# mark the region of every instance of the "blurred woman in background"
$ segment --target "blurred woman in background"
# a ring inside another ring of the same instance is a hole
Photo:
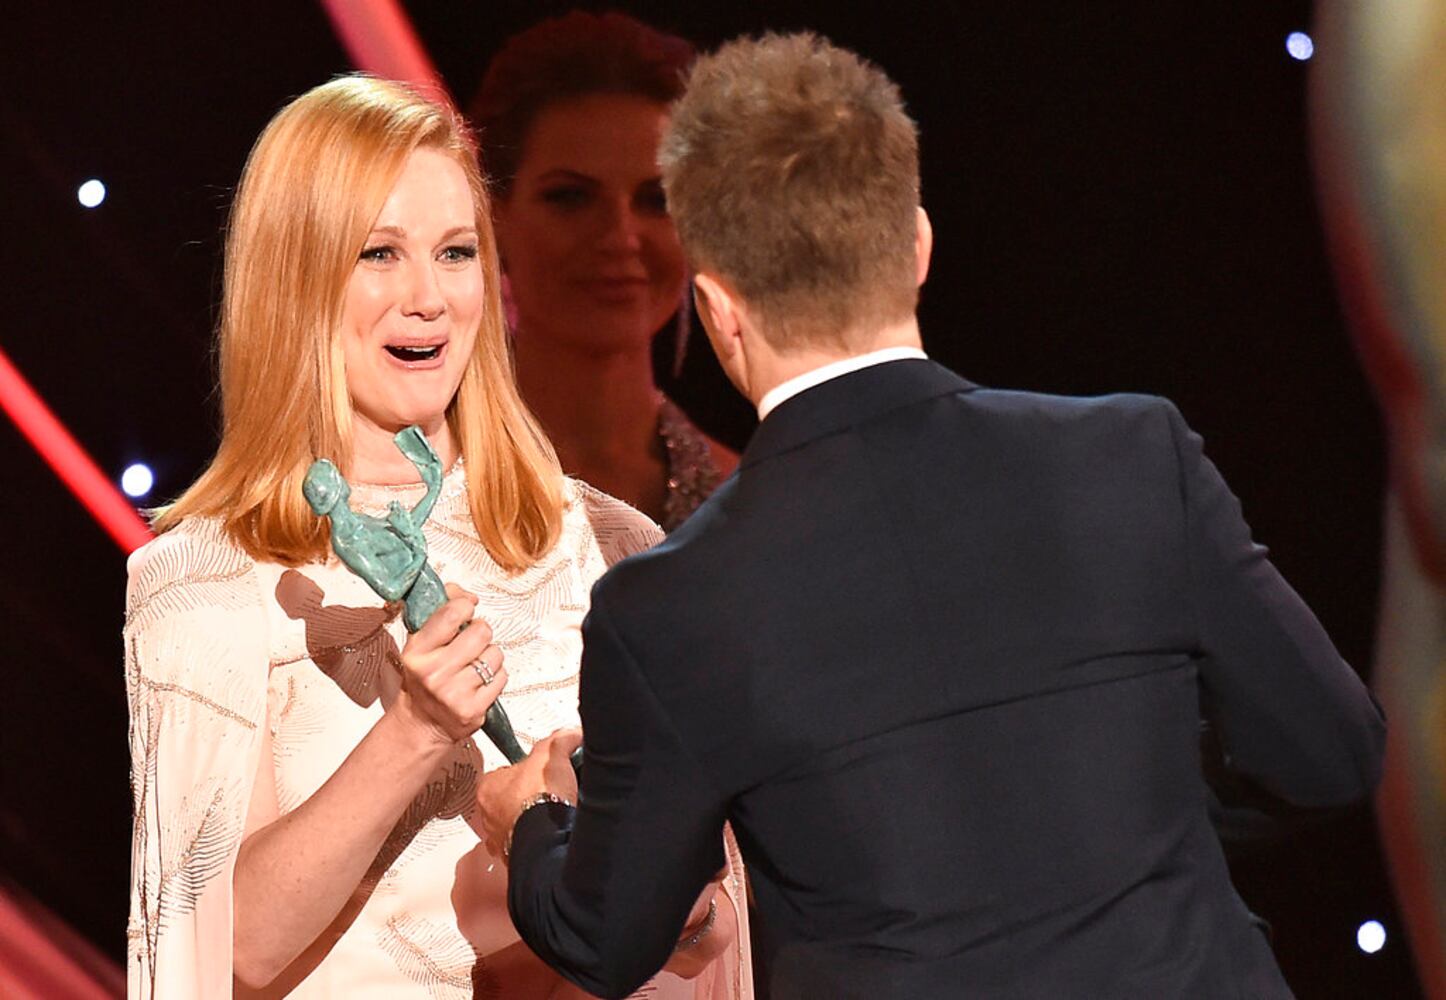
[[[522,394],[555,445],[563,469],[641,510],[670,531],[682,522],[735,466],[738,456],[701,433],[654,384],[651,347],[655,334],[687,329],[688,274],[665,204],[656,161],[657,142],[669,103],[679,95],[694,53],[689,43],[620,14],[573,13],[540,23],[510,39],[490,64],[471,110],[494,189],[493,219],[511,300],[517,378]]]

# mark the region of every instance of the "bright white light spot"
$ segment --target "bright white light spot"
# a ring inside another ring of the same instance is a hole
[[[154,477],[152,472],[145,464],[137,463],[131,465],[124,470],[121,479],[122,490],[129,496],[136,498],[142,497],[148,494],[154,485]]]
[[[77,196],[81,205],[87,208],[95,208],[103,202],[106,196],[106,187],[99,179],[90,179],[81,184],[77,192]]]
[[[1361,951],[1368,954],[1375,954],[1383,948],[1386,940],[1386,932],[1384,927],[1379,921],[1371,920],[1360,925],[1357,934],[1357,944]]]
[[[1286,40],[1286,48],[1289,55],[1299,61],[1305,61],[1310,59],[1314,52],[1314,42],[1307,33],[1297,31],[1289,34]]]

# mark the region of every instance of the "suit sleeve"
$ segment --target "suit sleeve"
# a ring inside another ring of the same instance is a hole
[[[604,997],[623,997],[635,990],[667,961],[696,896],[723,865],[722,838],[725,805],[683,743],[601,603],[601,590],[595,590],[593,606],[584,624],[585,643],[580,682],[580,708],[586,740],[579,807],[539,806],[524,813],[513,830],[508,907],[521,937],[542,958],[585,991]]]
[[[1180,472],[1185,511],[1186,548],[1201,651],[1202,709],[1219,736],[1228,768],[1254,779],[1262,788],[1298,806],[1337,806],[1368,796],[1380,777],[1385,731],[1381,710],[1349,665],[1340,656],[1315,616],[1269,561],[1267,550],[1252,540],[1238,502],[1202,449],[1201,438],[1190,430],[1172,405],[1167,409]]]

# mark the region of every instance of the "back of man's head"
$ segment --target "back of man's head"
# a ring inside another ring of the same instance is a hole
[[[668,203],[685,248],[697,267],[724,280],[747,303],[770,343],[779,350],[809,347],[854,349],[860,336],[911,317],[918,301],[915,244],[919,181],[916,127],[905,111],[897,88],[879,68],[811,33],[736,40],[697,61],[684,94],[675,104],[658,154]]]

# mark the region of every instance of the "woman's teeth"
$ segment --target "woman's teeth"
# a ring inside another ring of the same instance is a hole
[[[411,347],[387,345],[386,350],[396,358],[403,361],[423,361],[430,360],[436,357],[440,350],[440,345],[428,347]]]

